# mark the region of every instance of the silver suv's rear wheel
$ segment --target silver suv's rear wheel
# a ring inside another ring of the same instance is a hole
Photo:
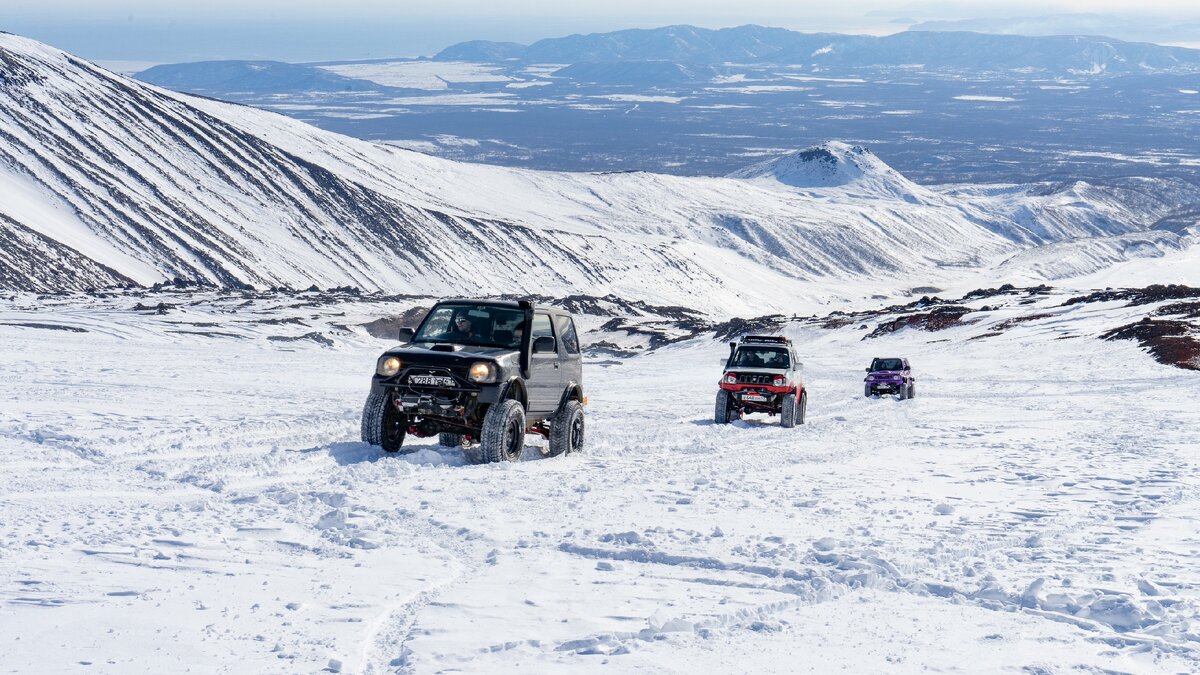
[[[547,455],[552,456],[582,451],[584,443],[584,411],[580,402],[575,400],[569,400],[555,416],[550,421],[549,449]]]

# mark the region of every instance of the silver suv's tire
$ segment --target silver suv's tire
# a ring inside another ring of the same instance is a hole
[[[547,455],[551,457],[581,451],[584,444],[584,411],[580,402],[575,400],[569,400],[550,421],[549,449]]]
[[[382,447],[386,452],[398,452],[402,447],[406,434],[407,418],[393,407],[386,392],[370,393],[364,405],[360,432],[363,442]]]
[[[519,401],[511,399],[492,404],[485,416],[479,446],[479,461],[486,463],[519,460],[523,451],[526,426],[525,410]]]
[[[361,441],[374,446],[380,446],[380,436],[382,408],[386,403],[386,396],[382,393],[372,393],[367,396],[362,412],[360,430]]]

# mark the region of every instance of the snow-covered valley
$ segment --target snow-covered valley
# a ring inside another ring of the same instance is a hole
[[[459,451],[412,438],[413,454],[391,455],[357,441],[359,411],[376,355],[390,342],[370,337],[360,325],[421,302],[182,292],[41,298],[21,293],[0,302],[0,367],[6,375],[0,429],[0,648],[6,670],[123,672],[413,672],[694,671],[885,672],[1189,672],[1200,668],[1200,534],[1200,418],[1196,372],[1160,365],[1129,341],[1100,341],[1097,336],[1169,305],[1090,300],[1066,304],[1075,293],[1055,290],[967,299],[970,320],[935,333],[909,328],[867,340],[861,324],[819,318],[785,324],[803,356],[810,395],[808,423],[790,431],[763,417],[720,427],[710,422],[723,345],[708,334],[622,359],[594,354],[585,365],[589,395],[587,452],[542,460],[534,436],[521,464],[469,466]],[[912,401],[862,398],[862,367],[872,356],[906,354],[918,372],[920,395]],[[606,339],[603,317],[580,316],[587,344]],[[893,316],[884,311],[862,323],[873,329]]]
[[[0,669],[21,672],[575,672],[617,668],[622,672],[1194,672],[1200,669],[1200,379],[1200,194],[1186,177],[1022,184],[918,186],[863,147],[830,141],[720,177],[534,171],[464,164],[339,136],[265,111],[168,92],[116,75],[44,45],[0,32],[0,472]],[[469,465],[461,450],[414,438],[395,456],[359,441],[360,414],[378,354],[436,298],[447,296],[535,297],[573,312],[585,346],[586,452],[548,459],[532,434],[521,463]],[[789,334],[806,366],[808,422],[793,430],[759,417],[714,426],[713,405],[726,340],[752,331]],[[915,365],[920,394],[911,401],[863,397],[863,367],[875,356],[905,356]]]
[[[155,283],[180,278],[228,287],[343,287],[416,294],[585,293],[676,304],[723,316],[819,306],[823,302],[902,293],[915,287],[1074,277],[1137,257],[1159,257],[1194,247],[1199,191],[1184,179],[1128,179],[1095,186],[1084,182],[933,188],[913,183],[865,148],[830,142],[748,168],[728,177],[679,177],[640,172],[576,174],[465,164],[341,136],[262,110],[174,93],[128,79],[31,40],[0,33],[0,135],[0,288],[40,292]],[[1045,260],[996,268],[1016,254],[1044,244],[1074,245],[1080,239],[1098,248],[1061,267]],[[1149,232],[1137,247],[1118,238]],[[962,280],[972,270],[987,281]]]

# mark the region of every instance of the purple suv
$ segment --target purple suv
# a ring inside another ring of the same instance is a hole
[[[915,398],[915,378],[912,374],[907,358],[874,358],[870,366],[866,369],[868,374],[864,381],[864,396],[869,397],[882,394],[896,394],[901,400]]]

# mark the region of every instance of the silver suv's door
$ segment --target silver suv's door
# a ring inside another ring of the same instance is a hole
[[[528,382],[529,410],[533,413],[547,413],[556,409],[563,387],[559,352],[561,348],[549,314],[538,312],[534,314],[531,329],[531,343],[534,347],[530,362],[530,378]],[[552,340],[553,350],[542,352],[536,352],[538,339],[548,337]]]
[[[572,381],[582,386],[582,360],[581,347],[578,334],[573,323],[572,317],[557,315],[554,317],[555,331],[559,341],[559,350],[562,367],[561,376],[563,389]]]

